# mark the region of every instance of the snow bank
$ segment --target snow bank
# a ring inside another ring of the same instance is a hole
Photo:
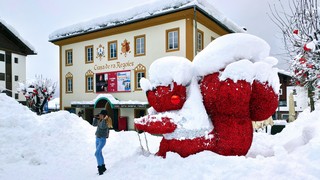
[[[9,179],[13,180],[24,179],[44,179],[48,180],[63,179],[73,180],[84,179],[88,180],[97,178],[126,180],[127,179],[237,179],[320,179],[320,130],[320,110],[310,113],[306,111],[301,114],[295,122],[291,123],[280,133],[273,136],[262,133],[254,133],[254,140],[251,148],[247,156],[235,157],[221,156],[208,151],[203,152],[183,158],[174,153],[168,153],[166,159],[150,155],[141,150],[137,133],[132,131],[126,132],[116,132],[112,131],[103,152],[108,170],[102,177],[98,177],[94,154],[95,148],[94,143],[95,139],[94,134],[95,128],[75,115],[64,111],[41,116],[37,116],[11,98],[0,92],[0,179]],[[145,134],[151,153],[157,152],[161,137]],[[142,145],[146,149],[144,134],[140,134]]]

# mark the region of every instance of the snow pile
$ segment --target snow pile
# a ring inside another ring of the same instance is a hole
[[[204,49],[200,53],[196,55],[193,62],[196,75],[203,76],[210,74],[214,72],[218,72],[224,69],[219,78],[221,82],[229,78],[236,82],[239,80],[245,80],[251,83],[255,80],[262,82],[268,82],[273,87],[275,92],[279,92],[280,85],[278,75],[278,69],[273,68],[279,61],[275,58],[269,56],[270,51],[270,47],[266,41],[256,36],[245,33],[234,33],[222,36],[216,39],[212,42]]]
[[[140,82],[141,86],[144,91],[152,90],[154,88],[158,86],[166,86],[172,84],[172,82],[175,82],[179,85],[183,85],[184,86],[189,85],[194,75],[194,72],[192,63],[187,59],[183,57],[173,56],[169,56],[161,58],[160,58],[154,61],[151,65],[149,69],[149,76],[150,82],[144,78]]]
[[[95,139],[94,134],[95,128],[75,115],[63,111],[42,116],[37,116],[26,108],[4,94],[0,94],[0,173],[0,179],[44,179],[48,180],[61,179],[75,180],[82,179],[95,179],[99,178],[108,179],[214,179],[265,179],[320,179],[320,131],[320,111],[315,111],[311,113],[304,111],[295,122],[291,123],[279,134],[273,136],[263,133],[254,133],[254,141],[250,150],[246,157],[221,156],[208,151],[203,152],[183,158],[174,153],[168,153],[166,159],[151,155],[147,156],[142,155],[139,139],[136,132],[116,132],[112,131],[103,152],[108,170],[102,177],[98,177],[94,154],[95,148],[94,143]],[[161,137],[146,134],[151,153],[157,152]],[[143,145],[146,149],[145,135],[140,134]]]
[[[256,62],[261,61],[268,57],[270,52],[270,47],[268,43],[256,36],[244,33],[232,33],[234,34],[229,34],[218,38],[213,41],[194,58],[194,63],[197,70],[198,75],[204,76],[213,72],[217,72],[225,67],[229,64],[240,60],[247,59],[252,62]]]
[[[158,0],[157,1],[153,1],[134,7],[130,8],[118,13],[110,14],[106,16],[94,19],[89,21],[76,24],[54,31],[53,33],[49,35],[49,40],[52,41],[67,37],[84,33],[89,32],[100,30],[106,28],[123,24],[134,21],[141,20],[149,18],[153,16],[189,7],[197,6],[197,7],[202,9],[210,15],[232,30],[236,32],[244,32],[244,30],[223,15],[221,13],[205,0],[172,0],[168,1]]]
[[[53,110],[57,110],[60,109],[60,98],[54,98],[54,99],[48,102],[48,108]]]

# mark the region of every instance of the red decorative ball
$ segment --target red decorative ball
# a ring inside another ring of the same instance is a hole
[[[307,47],[306,43],[303,47],[304,50],[309,52],[310,50],[311,52],[311,49]]]
[[[299,62],[302,64],[306,63],[306,59],[302,57],[302,58],[299,59]]]
[[[311,68],[311,69],[315,67],[314,66],[313,64],[307,64],[306,67]]]
[[[298,34],[299,32],[296,28],[293,32],[294,34]]]
[[[171,103],[175,105],[179,104],[181,100],[181,99],[178,95],[175,95],[171,96]]]

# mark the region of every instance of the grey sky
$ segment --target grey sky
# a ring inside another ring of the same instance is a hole
[[[148,0],[121,0],[117,1],[95,0],[88,1],[70,0],[1,0],[0,4],[2,8],[0,12],[0,18],[17,30],[22,37],[34,46],[38,54],[34,56],[28,56],[27,61],[27,78],[33,78],[37,75],[41,74],[46,78],[50,78],[58,82],[59,74],[59,52],[58,47],[47,41],[49,34],[56,30],[70,25],[102,16],[115,12],[119,12],[136,5],[148,2]],[[238,1],[230,0],[207,0],[215,6],[220,12],[240,26],[246,27],[249,33],[256,35],[266,40],[271,46],[271,53],[276,56],[280,53],[281,45],[282,44],[280,39],[281,35],[278,28],[275,26],[267,15],[269,11],[268,2],[277,4],[277,0],[242,0]],[[280,60],[279,65],[280,68],[287,70],[287,64]]]

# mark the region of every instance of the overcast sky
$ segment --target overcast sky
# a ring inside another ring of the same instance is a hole
[[[116,1],[98,0],[83,1],[75,0],[1,0],[0,5],[1,5],[0,18],[16,29],[23,38],[33,45],[38,54],[27,57],[27,78],[33,78],[37,75],[43,75],[43,77],[52,79],[58,81],[59,77],[59,52],[58,47],[48,41],[49,34],[56,30],[70,25],[112,13],[122,11],[133,6],[148,2],[148,0],[120,0]],[[271,53],[280,60],[279,67],[288,71],[288,67],[285,61],[279,59],[279,54],[284,52],[281,49],[282,43],[280,39],[281,35],[279,30],[270,19],[266,13],[270,13],[268,3],[273,4],[279,2],[276,0],[240,0],[236,1],[232,0],[206,0],[217,8],[220,12],[240,26],[246,27],[249,33],[256,35],[267,41],[271,46]]]

